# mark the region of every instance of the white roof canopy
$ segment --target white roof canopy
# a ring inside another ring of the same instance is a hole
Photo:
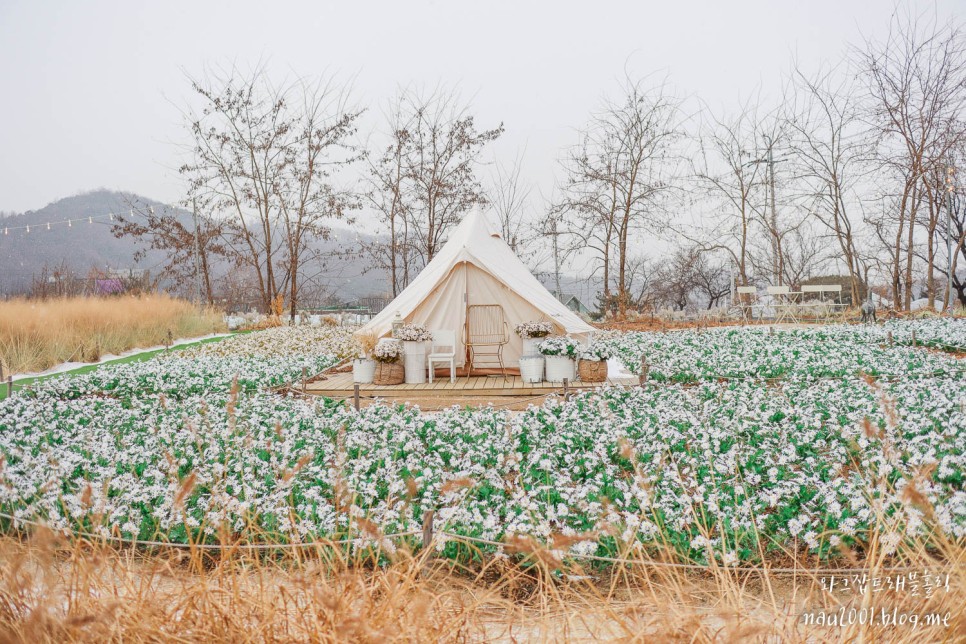
[[[467,215],[452,233],[448,241],[432,260],[398,296],[358,332],[384,337],[391,333],[392,322],[397,312],[406,322],[424,324],[430,330],[454,330],[458,336],[457,361],[462,366],[465,349],[461,339],[466,320],[466,312],[469,305],[501,304],[510,331],[509,343],[504,349],[504,361],[509,366],[517,366],[522,350],[522,341],[513,331],[514,326],[522,322],[534,320],[550,320],[557,328],[558,333],[570,335],[580,340],[587,341],[595,329],[559,301],[536,279],[500,236],[492,230],[481,212],[475,211]]]

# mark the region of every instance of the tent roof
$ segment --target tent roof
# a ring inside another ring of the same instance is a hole
[[[423,300],[460,264],[466,262],[484,270],[527,301],[570,334],[592,333],[595,329],[556,298],[540,283],[506,243],[489,225],[481,211],[475,210],[466,216],[453,232],[448,241],[432,260],[405,289],[364,327],[360,332],[371,332],[380,337],[391,331],[392,320],[397,312],[405,319],[414,312]]]

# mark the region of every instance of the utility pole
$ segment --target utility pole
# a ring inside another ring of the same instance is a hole
[[[954,260],[953,251],[954,247],[953,240],[952,224],[953,214],[953,197],[954,185],[953,178],[955,170],[951,165],[947,169],[947,258],[948,262],[947,273],[947,304],[949,317],[952,317],[954,312],[953,285],[953,274]]]
[[[766,159],[769,176],[770,199],[771,217],[770,216],[772,238],[773,254],[773,274],[778,286],[782,285],[782,266],[779,258],[780,254],[780,241],[778,237],[778,228],[776,202],[775,187],[775,172],[774,167],[775,161],[773,155],[773,141],[770,136],[763,134],[768,146]]]
[[[729,271],[730,275],[729,286],[729,307],[733,307],[735,305],[736,287],[736,273],[735,266],[729,262]]]
[[[552,215],[551,222],[551,233],[553,240],[554,273],[556,293],[558,299],[562,297],[560,281],[560,271],[559,248],[557,218]]]
[[[767,143],[767,154],[763,157],[742,164],[743,167],[752,165],[765,164],[767,177],[766,188],[766,208],[770,206],[770,216],[767,220],[770,231],[772,247],[773,276],[778,285],[782,285],[783,278],[782,271],[783,267],[780,258],[780,241],[778,229],[775,181],[775,164],[787,160],[787,156],[776,160],[773,155],[773,140],[768,134],[761,134]]]
[[[202,279],[200,262],[201,249],[199,231],[199,225],[196,202],[196,198],[192,198],[192,209],[194,225],[194,257],[195,271],[196,293],[196,301],[199,306],[203,303],[202,289]]]

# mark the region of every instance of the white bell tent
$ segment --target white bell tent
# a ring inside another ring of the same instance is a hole
[[[504,347],[503,358],[508,367],[517,367],[522,351],[522,339],[513,331],[516,325],[524,321],[551,320],[559,334],[567,334],[584,343],[588,340],[595,329],[553,296],[532,274],[500,236],[492,230],[481,212],[473,210],[456,228],[445,245],[433,259],[399,295],[356,334],[372,333],[378,338],[391,335],[393,321],[398,313],[405,322],[423,324],[430,330],[454,330],[457,338],[457,366],[465,366],[465,346],[463,340],[469,306],[495,304],[502,306],[509,331],[509,343]]]

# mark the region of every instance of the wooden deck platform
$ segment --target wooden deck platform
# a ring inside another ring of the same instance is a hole
[[[505,380],[502,375],[461,377],[450,383],[449,377],[435,378],[433,383],[381,386],[369,384],[360,385],[361,404],[369,404],[378,398],[390,402],[413,403],[426,410],[446,408],[454,405],[481,406],[491,403],[512,409],[524,409],[530,404],[540,404],[547,395],[563,393],[563,384],[556,382],[526,383],[517,375],[508,375]],[[354,392],[354,385],[351,371],[323,374],[306,384],[306,394],[337,398],[351,399]],[[584,383],[579,381],[567,384],[571,392],[597,388],[603,384],[620,385],[637,384],[636,380],[608,379],[607,383]]]

